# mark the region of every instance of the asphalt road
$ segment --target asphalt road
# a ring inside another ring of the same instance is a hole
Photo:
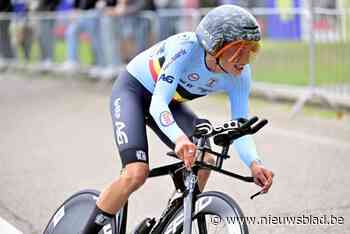
[[[89,188],[100,189],[119,174],[120,162],[114,143],[108,107],[111,84],[63,79],[19,79],[7,74],[0,74],[0,216],[23,232],[32,234],[41,233],[51,214],[70,195],[82,189]],[[289,119],[289,110],[285,105],[257,103],[253,102],[250,113],[270,119],[270,124],[255,137],[258,150],[266,166],[273,170],[275,174],[274,185],[269,193],[252,201],[248,197],[259,189],[255,185],[247,184],[213,173],[206,190],[218,190],[228,193],[238,201],[246,216],[269,217],[335,216],[343,220],[343,224],[335,225],[249,225],[252,233],[350,233],[350,121],[348,116],[340,120],[300,115],[293,119]],[[130,198],[129,227],[133,226],[146,216],[158,216],[172,191],[172,185],[169,177],[151,179]],[[219,98],[205,98],[190,104],[198,114],[215,122],[228,120],[228,108]],[[149,135],[151,168],[173,161],[164,154],[168,151],[150,131]],[[231,149],[232,158],[224,164],[225,168],[244,174],[250,174]]]

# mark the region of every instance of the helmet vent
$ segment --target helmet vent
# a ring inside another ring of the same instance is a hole
[[[254,30],[258,29],[258,26],[246,26],[244,27],[243,28],[243,29],[248,30]]]

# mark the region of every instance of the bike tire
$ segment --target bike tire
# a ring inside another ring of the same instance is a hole
[[[192,218],[192,233],[208,234],[215,233],[238,233],[247,234],[249,233],[247,224],[242,211],[236,201],[229,196],[223,193],[215,191],[200,193],[196,198],[195,203],[195,212]],[[162,233],[167,234],[179,234],[183,233],[183,205],[176,212],[175,214],[164,227]],[[198,228],[199,224],[204,225],[206,230],[200,229]],[[227,227],[223,231],[223,232],[218,229],[223,227],[223,225]],[[204,224],[201,222],[203,221],[207,222]]]
[[[63,203],[55,212],[50,219],[45,229],[44,230],[43,234],[78,234],[82,230],[83,226],[87,221],[94,207],[95,207],[96,201],[99,195],[99,192],[95,190],[83,190],[76,193],[63,202]],[[116,234],[116,227],[115,216],[111,221],[111,223],[106,224],[103,228],[98,234]]]

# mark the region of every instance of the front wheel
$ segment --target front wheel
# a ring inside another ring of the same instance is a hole
[[[204,234],[218,233],[241,234],[248,234],[248,228],[241,210],[237,203],[230,197],[223,193],[214,191],[212,192],[205,192],[197,196],[195,204],[195,212],[192,219],[192,233],[197,234],[197,233]],[[183,233],[183,224],[184,216],[183,207],[181,207],[170,220],[165,227],[163,233],[166,234],[179,234]]]
[[[77,234],[80,232],[87,221],[91,213],[94,208],[99,195],[99,192],[95,190],[84,190],[75,194],[66,200],[56,211],[51,218],[44,231],[43,234]],[[113,218],[111,222],[105,225],[99,234],[116,234],[116,229],[115,218]]]

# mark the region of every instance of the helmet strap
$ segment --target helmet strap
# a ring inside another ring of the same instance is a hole
[[[216,64],[216,65],[220,67],[220,69],[226,73],[228,73],[223,67],[220,62],[220,59],[219,58],[215,58]]]

